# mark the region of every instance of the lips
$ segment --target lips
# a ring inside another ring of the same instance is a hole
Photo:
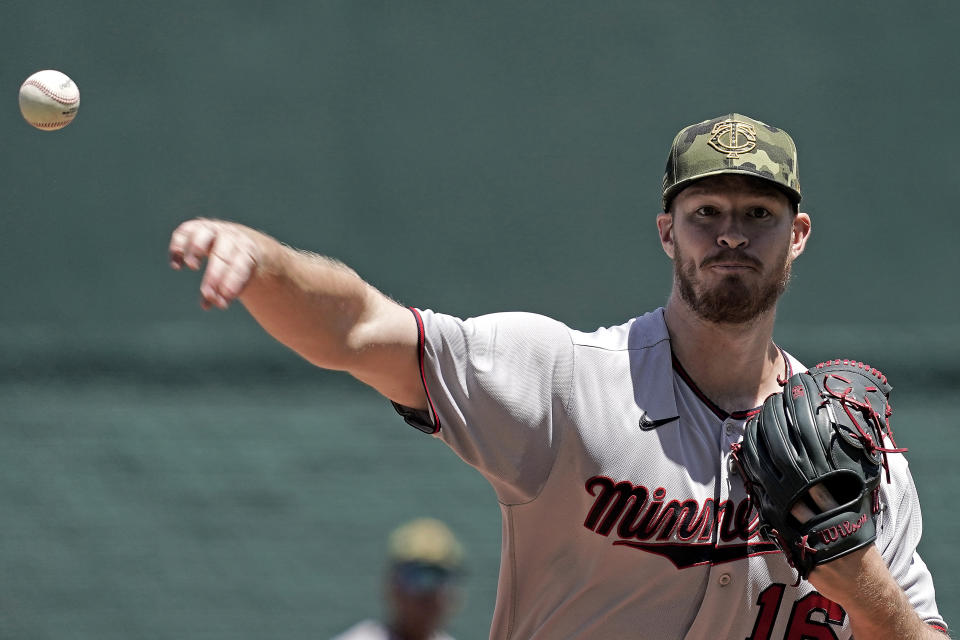
[[[736,269],[748,269],[761,270],[761,265],[760,261],[750,256],[740,254],[735,256],[725,255],[722,254],[704,259],[700,266],[702,268],[714,267]]]
[[[728,263],[724,262],[722,263],[711,263],[706,265],[707,268],[734,269],[749,269],[753,270],[757,268],[753,265],[745,263]]]

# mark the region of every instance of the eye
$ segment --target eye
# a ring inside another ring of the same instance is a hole
[[[718,209],[712,206],[707,205],[699,208],[695,210],[695,215],[699,217],[709,217],[717,215],[720,211]]]
[[[747,213],[748,217],[756,218],[760,219],[769,217],[772,215],[768,209],[761,207],[754,207],[749,209]]]

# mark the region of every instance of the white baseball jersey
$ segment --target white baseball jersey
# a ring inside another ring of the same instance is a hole
[[[374,620],[365,620],[356,624],[340,634],[330,640],[393,640],[396,638],[384,624]],[[438,632],[431,636],[430,640],[453,640],[452,637],[443,632]]]
[[[795,588],[796,575],[780,552],[758,535],[756,515],[731,464],[730,445],[740,440],[745,422],[759,408],[727,414],[701,393],[673,357],[662,308],[621,325],[586,334],[534,313],[502,313],[464,320],[429,311],[414,311],[421,331],[421,370],[430,405],[429,412],[398,409],[410,423],[441,438],[465,461],[479,470],[494,487],[501,506],[503,541],[497,599],[490,637],[500,640],[617,639],[759,640],[850,637],[848,615],[804,580]],[[937,628],[947,628],[937,610],[931,574],[915,550],[921,534],[920,506],[904,455],[889,454],[892,483],[882,483],[876,545],[921,618]],[[806,369],[785,353],[793,372]]]

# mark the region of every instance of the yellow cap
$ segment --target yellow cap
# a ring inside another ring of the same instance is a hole
[[[389,540],[389,556],[392,563],[419,563],[438,566],[453,571],[459,568],[463,559],[462,547],[450,529],[441,521],[431,518],[419,518],[401,525],[391,533]]]

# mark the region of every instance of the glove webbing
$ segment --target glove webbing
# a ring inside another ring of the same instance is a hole
[[[826,394],[821,393],[822,402],[820,406],[829,405],[831,397],[839,402],[859,433],[859,439],[868,453],[872,455],[878,452],[882,455],[882,464],[884,468],[887,482],[890,483],[890,472],[886,453],[901,453],[908,450],[896,446],[889,420],[893,410],[887,402],[884,419],[881,423],[879,412],[874,409],[866,396],[862,402],[849,394],[854,390],[850,380],[836,373],[827,373],[823,379],[822,385]],[[871,434],[865,431],[853,414],[851,408],[860,412],[866,421],[875,425],[881,442],[877,443]],[[829,382],[830,378],[835,378],[849,385],[841,393],[830,388]],[[893,446],[889,447],[883,446],[882,438],[885,434]],[[865,387],[866,392],[880,391],[877,387]]]

